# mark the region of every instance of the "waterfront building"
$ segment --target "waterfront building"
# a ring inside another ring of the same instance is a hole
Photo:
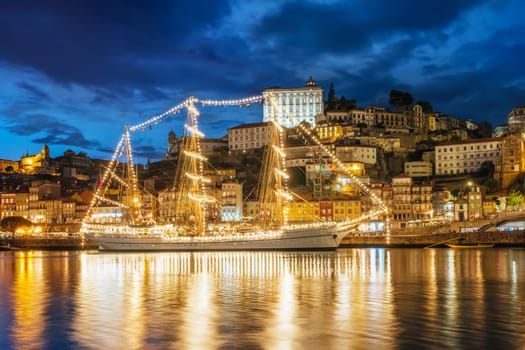
[[[432,195],[432,202],[433,216],[436,218],[440,218],[444,221],[452,221],[453,210],[447,210],[447,203],[451,202],[451,192],[445,189],[441,189],[433,192]]]
[[[315,127],[318,119],[324,119],[324,91],[311,77],[304,86],[292,88],[284,88],[274,87],[263,90],[264,101],[263,110],[263,122],[273,121],[277,118],[276,122],[280,125],[289,128],[297,126],[302,122],[306,122]]]
[[[254,221],[256,218],[257,214],[259,210],[259,205],[258,201],[252,200],[247,200],[243,202],[243,221]]]
[[[61,188],[60,184],[48,182],[34,181],[29,188],[28,219],[35,223],[52,223],[57,220],[58,216],[61,216],[61,204],[56,203],[55,201],[61,199]]]
[[[428,224],[429,220],[433,218],[432,191],[432,186],[431,182],[424,182],[420,184],[415,184],[410,176],[402,174],[392,178],[392,224],[394,228],[405,228],[410,224],[414,226],[422,226]]]
[[[77,222],[76,219],[76,201],[71,199],[67,199],[62,201],[62,209],[63,221],[65,224],[69,224]]]
[[[7,217],[11,217],[15,216],[16,208],[15,200],[16,194],[17,193],[0,193],[0,220],[5,218]]]
[[[319,211],[320,206],[319,201],[311,201],[298,200],[287,202],[287,207],[288,223],[296,223],[311,222],[313,218],[319,218],[320,214]]]
[[[454,141],[442,143],[435,146],[435,175],[450,175],[476,173],[484,162],[494,162],[501,156],[501,150],[502,138],[484,138],[482,139],[473,139],[462,141]]]
[[[167,189],[160,190],[157,197],[158,203],[158,212],[159,218],[161,222],[172,222],[175,218],[175,208],[173,204],[176,200],[176,191],[171,188],[165,188]]]
[[[396,225],[401,228],[405,227],[406,222],[412,219],[411,199],[411,195],[412,179],[409,175],[402,174],[392,178],[392,206],[391,208],[393,221],[399,223]]]
[[[469,221],[483,218],[483,205],[482,194],[479,186],[475,186],[471,188],[472,190],[467,193],[468,208],[467,212]]]
[[[222,183],[221,188],[222,192],[221,205],[221,221],[234,221],[238,222],[242,220],[243,214],[242,210],[243,208],[243,199],[242,184],[232,181]]]
[[[452,220],[458,222],[463,222],[468,220],[468,201],[465,197],[464,192],[460,192],[458,196],[454,202],[454,220]]]
[[[357,197],[355,198],[349,198],[347,199],[337,198],[333,200],[333,220],[338,222],[348,220],[355,219],[359,218],[362,214],[361,209],[361,200]]]

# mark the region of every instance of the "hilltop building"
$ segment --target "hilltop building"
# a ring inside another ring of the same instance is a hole
[[[277,118],[276,122],[280,125],[289,128],[297,126],[302,122],[308,122],[312,127],[316,126],[316,119],[323,116],[324,112],[324,91],[311,77],[304,86],[293,88],[284,88],[274,87],[263,90],[264,101],[263,110],[263,122],[273,121],[274,117]]]

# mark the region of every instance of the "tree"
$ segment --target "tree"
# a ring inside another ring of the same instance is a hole
[[[517,207],[520,206],[524,199],[524,198],[523,194],[519,191],[517,190],[513,190],[511,193],[510,191],[507,201],[510,206],[512,206],[513,210],[516,210]]]
[[[0,227],[3,229],[14,233],[20,227],[30,227],[34,224],[31,221],[26,219],[22,217],[15,216],[13,217],[7,217],[1,220],[0,223]]]
[[[495,166],[493,162],[491,161],[484,161],[480,166],[478,174],[483,177],[493,177],[494,172],[495,170]]]
[[[412,104],[414,99],[410,93],[396,90],[391,90],[390,93],[389,100],[389,104],[397,110],[401,110],[404,107],[413,105]]]
[[[328,94],[328,102],[336,102],[337,100],[337,99],[334,88],[333,82],[330,83],[330,88]]]
[[[421,106],[424,113],[431,113],[433,112],[433,108],[429,101],[418,101],[414,104]]]

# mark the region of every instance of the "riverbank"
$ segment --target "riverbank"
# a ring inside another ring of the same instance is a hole
[[[28,250],[84,250],[97,249],[97,245],[89,241],[82,237],[77,235],[78,236],[52,237],[47,236],[35,237],[18,237],[6,239],[0,242],[0,250],[21,250],[19,249]]]
[[[429,233],[415,234],[406,234],[396,233],[389,235],[377,234],[379,235],[349,235],[343,239],[340,246],[349,248],[354,247],[399,247],[412,248],[427,247],[432,245],[435,247],[445,247],[445,242],[467,244],[471,245],[487,243],[493,244],[497,247],[525,247],[525,231],[502,231],[480,232],[464,232],[460,233],[452,231],[452,232]]]

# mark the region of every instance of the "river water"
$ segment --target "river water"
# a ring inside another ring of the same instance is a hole
[[[475,249],[459,250],[439,249],[340,249],[335,252],[209,252],[187,253],[110,253],[66,251],[47,252],[37,251],[0,252],[0,348],[15,349],[525,349],[525,249]]]

